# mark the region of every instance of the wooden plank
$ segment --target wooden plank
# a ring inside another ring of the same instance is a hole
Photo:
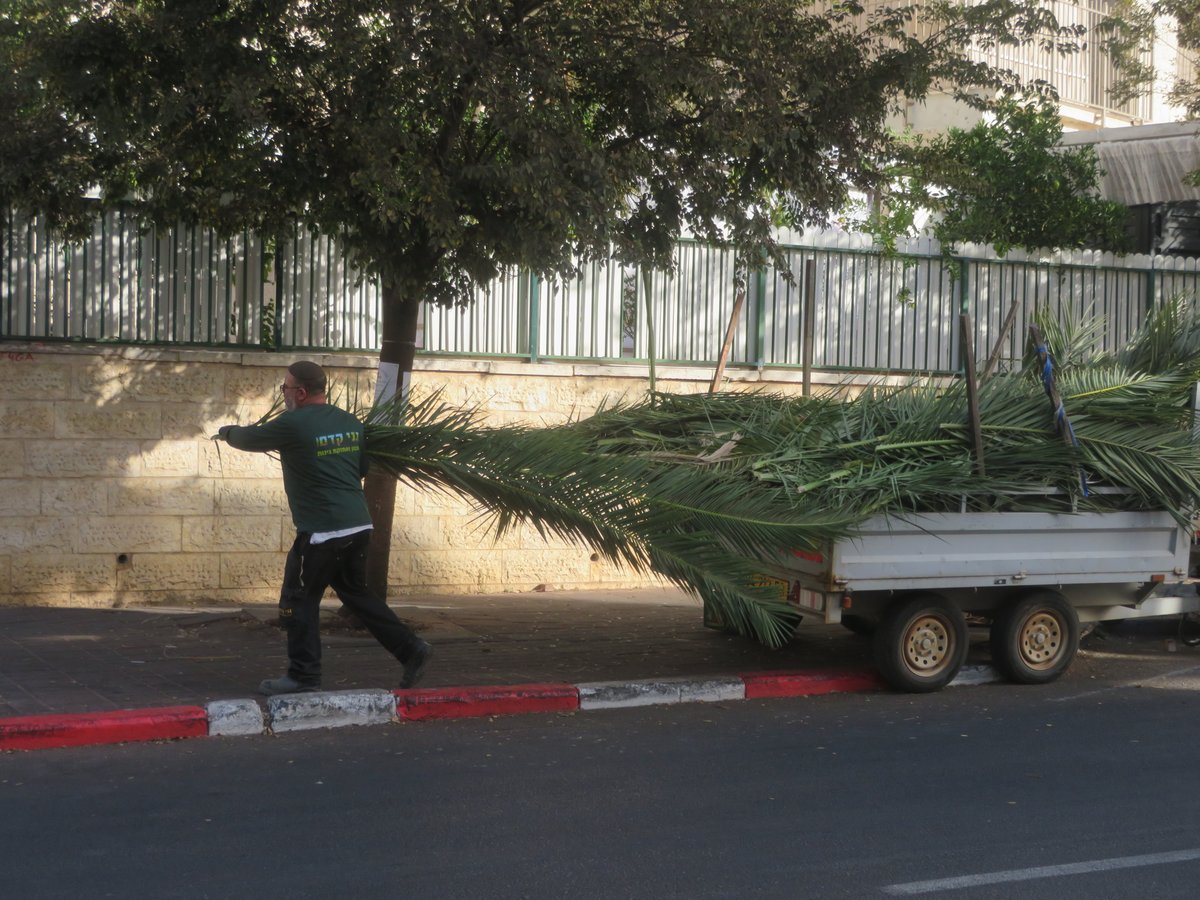
[[[980,376],[980,381],[986,381],[991,375],[998,362],[1004,344],[1013,327],[1020,305],[1019,301],[1014,301],[1009,308],[991,353]]]
[[[718,359],[717,367],[710,386],[710,394],[718,391],[722,380],[725,367],[731,348],[745,298],[745,291],[743,287],[737,294],[727,327],[722,347]]]

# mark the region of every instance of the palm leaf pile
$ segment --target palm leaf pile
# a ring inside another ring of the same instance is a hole
[[[1200,312],[1182,300],[1162,306],[1123,352],[1089,358],[1076,348],[1088,342],[1046,322],[1048,342],[1064,342],[1054,375],[1075,439],[1063,441],[1038,366],[991,378],[978,387],[984,474],[980,475],[970,430],[965,383],[869,389],[853,399],[805,398],[768,393],[652,394],[641,402],[602,409],[593,416],[558,427],[485,427],[472,412],[447,407],[435,397],[408,408],[403,425],[386,425],[379,409],[367,415],[366,447],[373,464],[419,488],[453,492],[479,507],[499,535],[520,522],[588,545],[608,559],[662,576],[696,593],[725,626],[773,647],[790,639],[797,613],[770,588],[755,585],[763,560],[785,549],[815,549],[849,534],[869,516],[935,511],[1165,509],[1186,524],[1200,496],[1200,446],[1192,432],[1191,390],[1200,373]]]

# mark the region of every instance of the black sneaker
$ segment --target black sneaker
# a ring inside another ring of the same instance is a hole
[[[263,680],[259,685],[258,693],[268,696],[297,693],[314,692],[319,691],[319,685],[301,683],[287,674],[279,678]]]
[[[433,647],[428,643],[422,640],[419,645],[411,654],[404,664],[403,677],[401,683],[401,689],[408,689],[414,687],[420,680],[427,665],[433,654]]]

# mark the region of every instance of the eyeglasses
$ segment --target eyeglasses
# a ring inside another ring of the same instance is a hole
[[[304,386],[300,385],[290,386],[285,383],[279,384],[279,389],[281,393],[285,393],[290,390],[297,390],[302,388]]]

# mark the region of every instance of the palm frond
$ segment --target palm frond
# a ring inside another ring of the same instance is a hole
[[[1200,373],[1200,309],[1192,299],[1180,295],[1162,302],[1153,309],[1132,340],[1120,351],[1112,356],[1112,362],[1130,370],[1145,372],[1164,372],[1173,369]]]
[[[757,574],[784,549],[817,549],[849,534],[871,514],[957,510],[1167,509],[1184,523],[1200,501],[1200,447],[1191,432],[1190,391],[1200,369],[1200,319],[1193,305],[1165,304],[1121,354],[1094,355],[1095,325],[1043,323],[1058,361],[1059,389],[1074,426],[1075,443],[1063,442],[1040,380],[1023,373],[993,377],[980,387],[979,404],[987,475],[980,478],[968,429],[966,393],[963,384],[869,388],[851,400],[794,397],[768,393],[660,394],[604,407],[594,415],[550,428],[484,426],[475,411],[452,408],[433,397],[409,406],[400,425],[387,424],[394,416],[366,412],[367,452],[375,464],[419,489],[448,491],[471,502],[498,535],[523,522],[543,533],[585,543],[614,562],[661,576],[694,592],[730,627],[773,647],[788,639],[797,613],[770,590],[755,587]]]

